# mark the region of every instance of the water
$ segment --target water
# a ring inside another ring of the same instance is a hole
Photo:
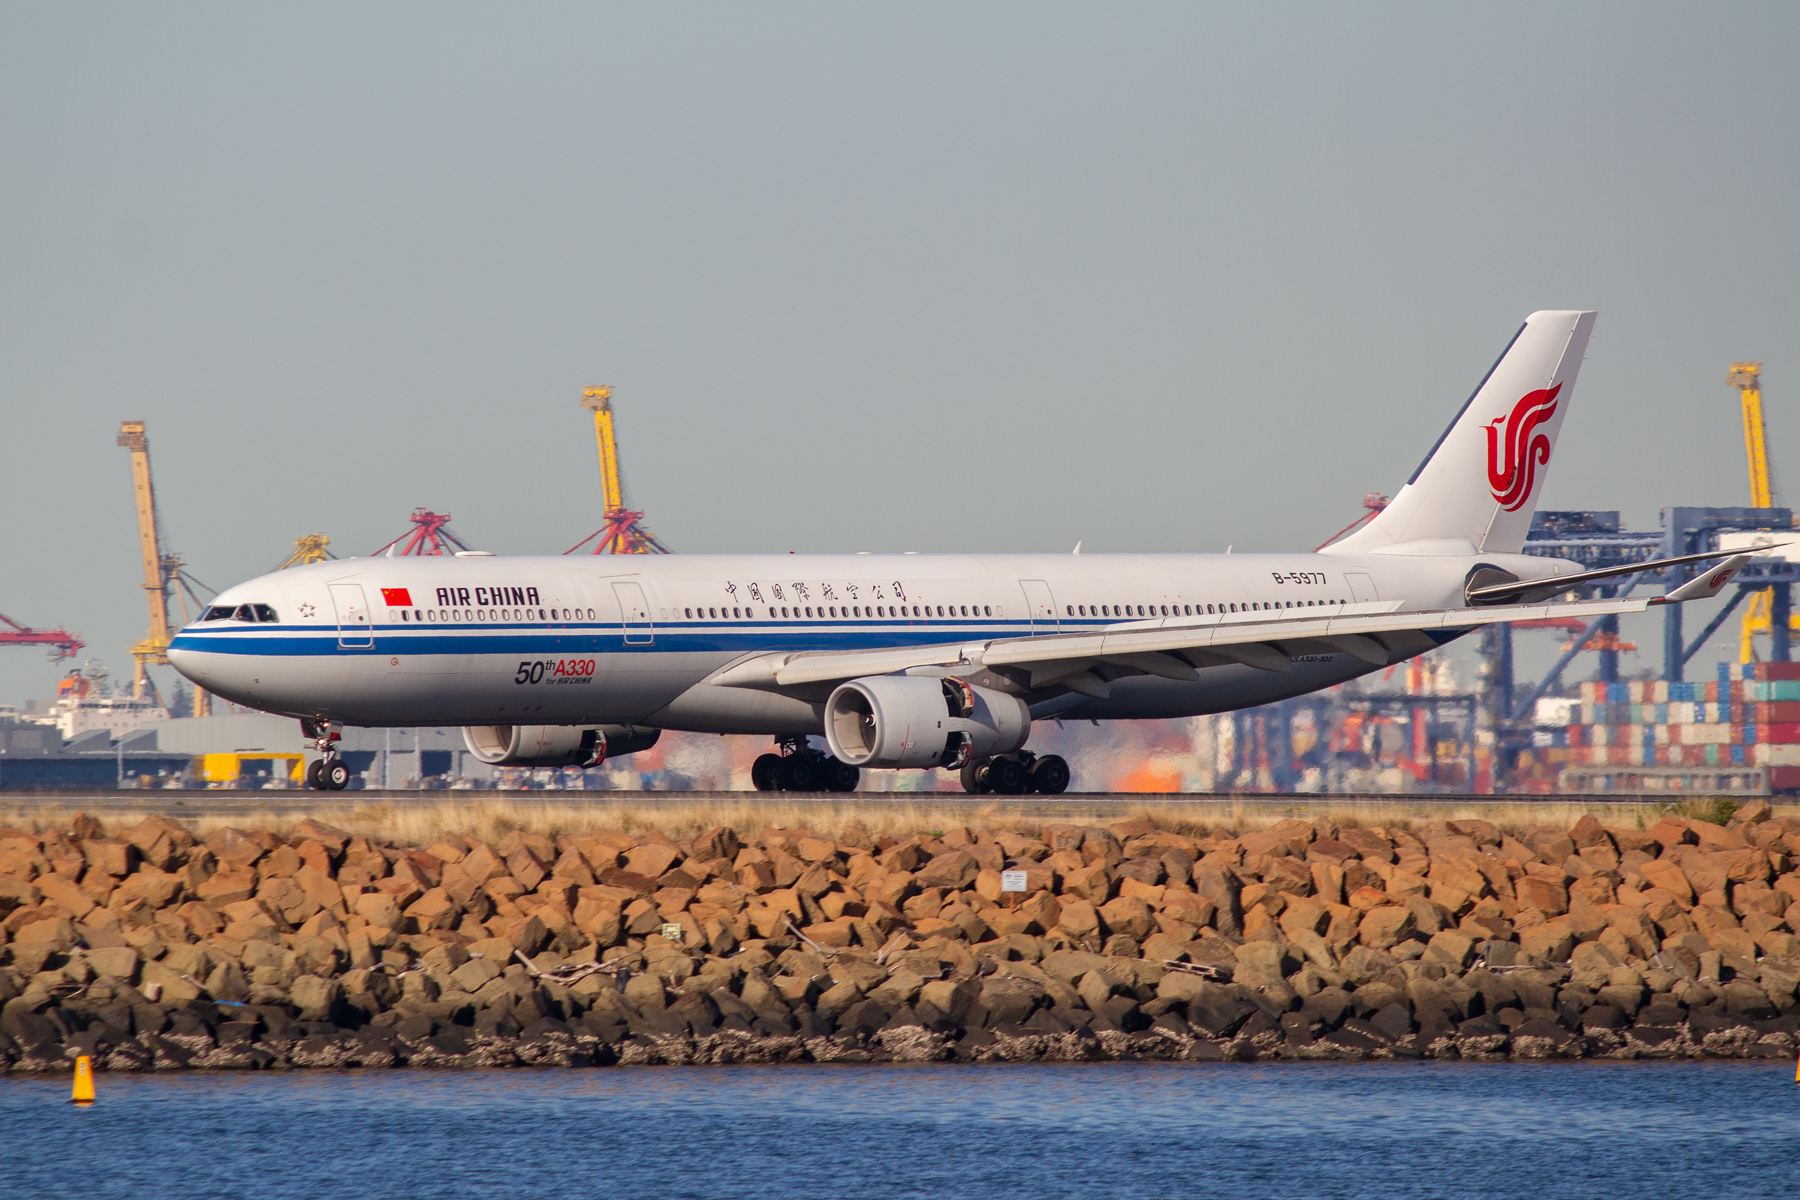
[[[389,1071],[99,1076],[100,1103],[86,1110],[67,1105],[68,1081],[0,1077],[0,1196],[204,1198],[483,1197],[978,1198],[1238,1196],[1249,1197],[1788,1197],[1800,1192],[1800,1092],[1788,1063],[1754,1063],[1342,1064],[1154,1064],[671,1068],[465,1072]]]

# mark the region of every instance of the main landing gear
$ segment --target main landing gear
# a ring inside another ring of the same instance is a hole
[[[778,751],[759,756],[752,765],[752,782],[757,791],[824,792],[850,792],[855,790],[860,778],[859,769],[811,748],[803,736],[778,739]]]
[[[312,789],[342,791],[349,785],[350,773],[337,748],[342,734],[328,721],[302,719],[301,723],[304,736],[311,740],[321,757],[310,764],[306,771],[306,782]]]
[[[1037,756],[1027,750],[963,765],[961,779],[964,790],[972,794],[1020,795],[1029,793],[1060,794],[1065,791],[1070,781],[1070,770],[1065,760],[1059,755]]]

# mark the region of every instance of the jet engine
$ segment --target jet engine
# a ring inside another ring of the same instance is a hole
[[[1019,698],[989,689],[974,687],[959,679],[917,676],[878,676],[849,681],[835,689],[826,703],[824,725],[832,755],[847,765],[887,768],[934,767],[956,768],[973,759],[984,759],[1020,748],[1028,738],[1031,722],[1028,706]]]
[[[473,726],[464,728],[465,744],[475,757],[488,765],[538,767],[593,766],[610,756],[632,754],[651,748],[660,736],[660,730],[614,725],[593,727],[538,725],[534,726]]]

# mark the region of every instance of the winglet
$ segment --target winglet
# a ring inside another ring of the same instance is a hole
[[[1749,561],[1750,555],[1739,554],[1731,557],[1662,597],[1651,602],[1658,604],[1672,604],[1713,597],[1723,590],[1740,569]]]

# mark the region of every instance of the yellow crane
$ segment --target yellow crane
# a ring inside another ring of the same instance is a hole
[[[130,649],[134,659],[133,699],[162,703],[148,669],[152,665],[168,665],[167,650],[170,639],[169,600],[173,585],[191,592],[182,576],[183,559],[163,552],[150,465],[146,424],[141,420],[122,421],[116,444],[130,450],[144,579],[150,619],[148,634]],[[210,694],[199,688],[195,689],[194,716],[211,715]],[[175,592],[186,620],[189,614],[180,590]]]
[[[330,538],[322,533],[313,533],[295,539],[295,550],[276,570],[283,570],[293,567],[336,558],[328,549]]]
[[[1752,507],[1773,508],[1775,500],[1766,442],[1766,427],[1760,385],[1761,362],[1738,362],[1730,364],[1726,382],[1740,391],[1748,471]],[[1767,589],[1757,591],[1748,601],[1740,632],[1740,663],[1756,662],[1754,637],[1770,633],[1772,622],[1771,594]],[[1800,615],[1790,617],[1790,630],[1800,630]]]
[[[611,399],[613,389],[608,385],[586,387],[580,404],[583,409],[592,413],[602,481],[605,525],[565,553],[574,553],[598,537],[592,554],[671,553],[642,523],[644,512],[629,510],[626,506]]]

